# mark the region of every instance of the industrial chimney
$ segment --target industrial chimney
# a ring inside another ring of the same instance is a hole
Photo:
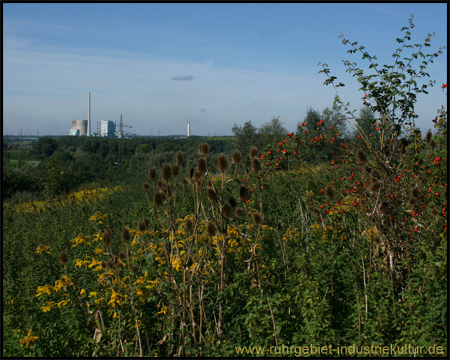
[[[187,126],[187,137],[190,137],[190,121]]]
[[[91,94],[89,91],[88,96],[88,113],[87,130],[87,135],[89,138],[91,131],[90,117],[91,111]]]

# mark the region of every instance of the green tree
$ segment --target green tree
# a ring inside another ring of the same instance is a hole
[[[258,131],[258,133],[263,141],[264,141],[264,145],[270,145],[279,142],[287,133],[287,129],[283,126],[283,122],[280,121],[279,117],[273,117],[271,120],[262,124]]]
[[[252,146],[261,147],[261,140],[256,127],[252,125],[251,120],[250,121],[245,122],[243,126],[237,126],[236,124],[232,127],[232,131],[235,137],[235,148],[239,149],[243,155],[247,154]]]
[[[58,144],[56,140],[51,138],[45,137],[40,137],[38,141],[33,144],[33,152],[34,152],[43,158],[45,158],[49,157],[57,150],[58,146]]]
[[[136,149],[136,154],[145,153],[147,153],[153,150],[153,147],[151,145],[147,144],[139,144]]]
[[[371,109],[367,107],[361,107],[359,115],[356,120],[358,129],[361,133],[361,134],[356,131],[352,132],[352,138],[363,135],[370,140],[378,140],[379,136],[379,130],[377,130],[376,121],[375,115]]]
[[[322,115],[322,119],[324,120],[321,131],[323,134],[327,135],[333,130],[337,131],[343,135],[343,136],[347,135],[345,115],[341,111],[341,106],[335,102],[331,109],[327,107],[323,110]],[[331,126],[333,129],[330,129]]]

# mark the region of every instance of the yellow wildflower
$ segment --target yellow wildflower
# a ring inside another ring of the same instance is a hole
[[[159,314],[166,314],[168,309],[168,307],[164,305],[158,313]]]
[[[46,284],[46,285],[37,287],[37,293],[35,297],[41,298],[39,297],[42,296],[45,292],[47,295],[51,295],[53,289],[53,291],[56,289],[51,286]]]
[[[110,300],[108,303],[108,305],[112,305],[113,308],[115,308],[116,303],[120,306],[122,306],[122,297],[124,296],[118,293],[113,290],[112,291],[112,295]]]
[[[50,248],[49,246],[39,245],[36,250],[36,253],[47,252],[45,253],[50,254],[50,252],[48,251]]]
[[[27,336],[23,338],[20,342],[21,345],[25,345],[24,344],[28,347],[31,347],[34,342],[40,338],[32,335],[32,330],[30,329]]]
[[[41,308],[43,312],[47,312],[51,310],[52,307],[56,306],[56,303],[52,301],[48,302],[47,301],[46,305],[45,305]]]
[[[65,300],[63,300],[58,303],[57,305],[58,307],[62,307],[66,305],[72,301],[69,299]]]

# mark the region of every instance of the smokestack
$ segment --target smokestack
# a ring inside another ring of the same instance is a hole
[[[88,98],[88,124],[87,134],[88,138],[90,136],[91,128],[90,122],[91,106],[91,94],[89,91]]]
[[[187,137],[190,137],[190,121],[187,126]]]

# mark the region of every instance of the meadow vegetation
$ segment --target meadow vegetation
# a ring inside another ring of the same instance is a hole
[[[426,43],[409,47],[412,18],[400,43],[394,65],[380,68],[363,48],[342,39],[371,63],[372,75],[367,75],[353,63],[347,63],[364,90],[364,106],[370,109],[369,117],[356,116],[337,95],[334,105],[321,114],[311,109],[294,133],[276,134],[281,124],[274,120],[266,126],[266,142],[233,147],[201,139],[185,150],[172,151],[162,163],[155,164],[158,150],[147,148],[154,158],[150,166],[144,147],[121,168],[114,166],[109,184],[94,181],[84,189],[81,183],[61,188],[77,169],[63,168],[56,158],[39,183],[44,196],[38,200],[3,202],[3,355],[58,357],[93,356],[236,356],[236,346],[385,345],[441,346],[447,355],[447,271],[447,112],[443,106],[429,120],[434,126],[423,136],[414,124],[414,97],[433,83],[419,87],[415,79],[426,77],[425,68],[438,54],[427,56],[421,52]],[[249,124],[234,127],[235,136],[257,131]],[[417,73],[410,67],[414,59],[423,57],[426,63]],[[326,84],[338,87],[327,65],[321,70],[327,77]],[[412,48],[410,58],[402,52]],[[355,130],[348,134],[346,125]]]

